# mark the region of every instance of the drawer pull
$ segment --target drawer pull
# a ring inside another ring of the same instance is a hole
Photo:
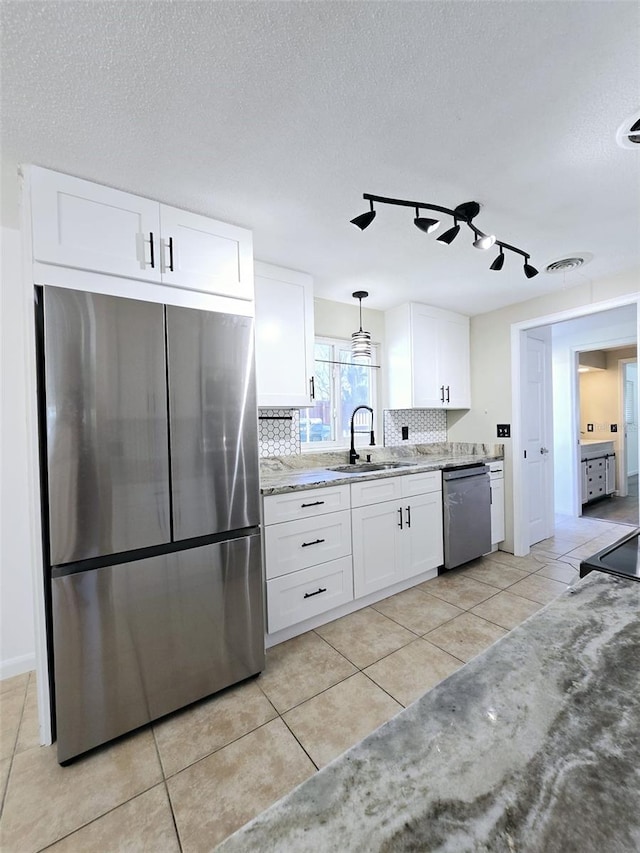
[[[305,593],[303,597],[306,599],[313,596],[326,592],[328,590],[325,588],[320,588],[316,591],[311,593]]]
[[[301,508],[306,508],[324,504],[326,502],[324,501],[314,501],[316,502],[305,503],[301,504]]]
[[[310,542],[303,542],[300,547],[307,547],[325,542],[325,539],[320,539],[320,538]]]

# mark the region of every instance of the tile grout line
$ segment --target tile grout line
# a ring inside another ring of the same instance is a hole
[[[7,775],[2,801],[0,804],[0,817],[2,817],[12,775],[16,753],[16,749],[19,737],[25,710],[27,695],[27,691],[31,678],[31,672],[29,672],[29,677],[25,685],[22,706],[11,753],[9,757],[10,761],[9,768]]]
[[[175,833],[179,851],[182,853],[183,849],[172,800],[169,792],[165,770],[156,735],[155,727],[152,722],[150,724],[151,732],[162,776],[162,785],[163,785],[169,806],[172,821]]]
[[[161,784],[164,780],[157,782],[139,792],[132,797],[118,804],[101,814],[96,816],[65,834],[57,838],[53,841],[49,843],[44,847],[39,848],[33,853],[42,853],[50,849],[61,841],[66,839],[72,836],[76,833],[95,823],[99,820],[115,811],[119,808],[129,803]]]

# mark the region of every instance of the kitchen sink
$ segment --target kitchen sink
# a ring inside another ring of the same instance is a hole
[[[357,474],[381,471],[386,471],[416,466],[416,462],[394,462],[368,463],[363,463],[351,465],[349,464],[326,469],[334,472],[350,474]]]

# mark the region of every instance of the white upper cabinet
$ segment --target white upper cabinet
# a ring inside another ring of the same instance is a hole
[[[314,352],[313,283],[309,275],[260,262],[255,262],[255,302],[256,368],[258,405],[262,407],[302,407],[311,405],[312,401]]]
[[[244,229],[224,223],[196,214],[160,204],[161,262],[162,278],[163,282],[174,286],[244,299],[253,299],[253,254],[251,233]]]
[[[252,236],[250,231],[91,182],[37,167],[30,167],[32,224],[34,262],[163,284],[175,287],[249,300],[253,298]]]
[[[389,394],[389,407],[393,409],[416,408],[436,408],[457,409],[470,408],[469,317],[433,307],[412,303],[388,310],[385,315],[387,351],[387,375]]]
[[[44,263],[160,282],[161,276],[158,248],[160,224],[158,203],[107,187],[37,167],[31,167],[33,246],[34,260]]]

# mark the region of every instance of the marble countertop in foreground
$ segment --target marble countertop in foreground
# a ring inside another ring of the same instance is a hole
[[[357,447],[363,461],[369,453],[373,462],[394,461],[404,461],[413,463],[411,467],[383,471],[346,474],[332,471],[327,468],[348,464],[348,451],[340,451],[265,458],[260,460],[260,485],[262,495],[272,495],[294,490],[302,490],[331,485],[341,485],[362,480],[376,479],[442,469],[445,465],[495,461],[503,458],[503,445],[495,445],[460,443],[441,443],[429,445],[415,445],[395,447]]]
[[[365,851],[490,851],[494,853],[638,853],[640,844],[640,583],[594,572],[255,819],[220,845],[219,853]]]

